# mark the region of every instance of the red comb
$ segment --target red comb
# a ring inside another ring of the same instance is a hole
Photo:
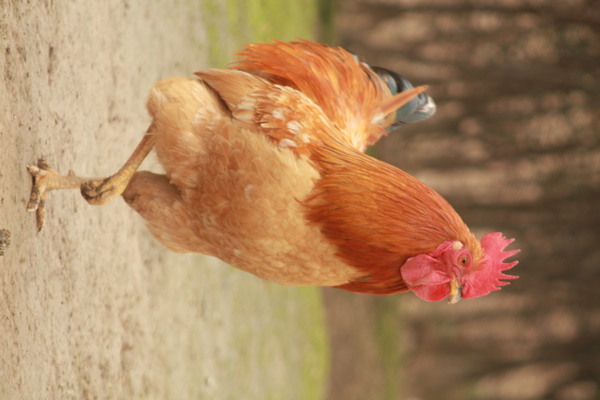
[[[517,265],[519,261],[503,262],[521,251],[519,249],[506,251],[503,250],[515,239],[507,239],[499,232],[486,234],[481,240],[482,249],[484,249],[485,255],[481,263],[481,268],[468,274],[468,283],[463,288],[462,298],[469,298],[482,296],[496,290],[500,290],[502,286],[508,285],[510,283],[500,279],[515,279],[519,277],[505,274],[502,272],[510,269]]]

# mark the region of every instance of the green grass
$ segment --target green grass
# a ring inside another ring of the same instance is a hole
[[[288,361],[295,366],[298,375],[297,384],[294,395],[287,393],[287,398],[307,399],[316,399],[323,398],[329,364],[329,350],[325,330],[324,313],[320,290],[314,287],[292,288],[284,288],[272,285],[273,294],[279,299],[287,301],[288,306],[279,308],[274,318],[282,331],[291,330],[296,336],[293,345],[293,353]]]
[[[236,377],[235,386],[247,388],[242,394],[237,390],[224,391],[224,398],[272,399],[309,400],[324,398],[329,358],[329,349],[325,332],[324,313],[319,289],[312,287],[292,288],[266,282],[254,281],[238,288],[233,295],[233,312],[239,315],[240,324],[236,327],[231,342],[230,362],[225,367],[228,375]],[[234,273],[246,280],[251,279],[247,274]]]
[[[402,343],[399,342],[399,337],[398,333],[402,328],[402,323],[398,300],[395,296],[389,296],[385,297],[377,297],[373,299],[372,308],[374,315],[374,328],[377,347],[384,377],[382,391],[382,400],[390,400],[404,398],[403,385],[401,374],[403,366],[402,349]]]
[[[273,363],[281,364],[290,371],[283,373],[283,382],[266,384],[263,399],[301,399],[312,400],[324,397],[328,370],[329,352],[326,337],[323,308],[320,291],[316,288],[287,288],[272,284],[264,284],[265,294],[253,301],[251,293],[240,293],[237,302],[241,309],[255,314],[263,304],[264,315],[258,318],[255,325],[241,326],[236,340],[239,350],[236,362],[240,369],[261,366],[268,370],[273,368]],[[332,33],[330,0],[299,0],[293,1],[271,0],[202,0],[202,5],[205,17],[203,22],[206,30],[208,63],[209,67],[225,67],[231,62],[235,51],[241,49],[244,44],[266,41],[273,39],[288,40],[296,38],[317,39],[317,32]]]
[[[205,11],[205,26],[209,45],[208,50],[210,66],[223,67],[229,63],[234,52],[242,47],[246,43],[268,41],[272,39],[287,40],[297,38],[316,39],[317,27],[332,15],[322,10],[327,10],[327,1],[309,0],[284,1],[279,0],[203,0],[202,5]],[[330,23],[324,25],[331,27]]]

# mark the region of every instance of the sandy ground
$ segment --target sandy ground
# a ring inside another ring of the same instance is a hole
[[[294,369],[281,368],[286,343],[274,342],[275,350],[261,353],[259,343],[281,313],[281,297],[294,297],[293,289],[274,287],[206,256],[170,254],[151,239],[141,220],[120,198],[105,207],[90,207],[76,191],[53,192],[48,195],[46,227],[37,235],[33,215],[25,213],[31,182],[25,167],[41,156],[62,173],[71,169],[85,176],[103,176],[114,172],[128,156],[150,122],[143,105],[150,86],[160,77],[188,74],[207,65],[203,60],[206,50],[200,5],[193,2],[153,1],[151,7],[142,2],[109,0],[104,2],[64,1],[0,1],[0,227],[11,232],[11,241],[0,258],[0,399],[263,398],[264,393],[283,393]],[[266,369],[253,368],[252,362],[259,358]],[[293,300],[282,305],[294,308]]]

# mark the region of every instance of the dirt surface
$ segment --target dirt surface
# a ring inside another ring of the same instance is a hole
[[[38,235],[33,215],[25,213],[31,182],[25,166],[43,155],[51,166],[64,173],[71,169],[84,176],[103,176],[114,172],[132,151],[150,121],[143,105],[152,83],[160,77],[188,74],[207,65],[203,60],[207,52],[201,5],[194,2],[155,1],[150,3],[111,0],[104,2],[29,2],[0,0],[0,228],[11,232],[10,245],[4,245],[4,255],[0,257],[0,398],[4,399],[235,398],[299,398],[301,393],[289,393],[305,365],[287,351],[292,340],[300,353],[307,350],[305,339],[276,334],[309,322],[294,317],[303,306],[295,300],[299,289],[275,287],[204,256],[169,253],[148,235],[142,220],[119,199],[104,207],[90,207],[76,191],[52,192],[47,199],[46,226]],[[143,166],[156,170],[156,161],[148,160]]]

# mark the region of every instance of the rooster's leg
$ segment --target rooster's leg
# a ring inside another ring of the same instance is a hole
[[[117,173],[105,178],[96,178],[78,177],[71,172],[67,175],[62,175],[48,166],[44,159],[39,159],[37,165],[29,165],[27,168],[33,179],[33,184],[27,211],[36,213],[38,231],[42,229],[45,218],[44,210],[46,193],[51,190],[75,188],[80,188],[82,195],[91,205],[102,205],[107,203],[115,197],[120,195],[124,191],[132,177],[152,148],[154,143],[153,136],[148,132],[140,142],[130,157]]]
[[[201,233],[196,229],[197,223],[182,198],[182,194],[179,188],[170,182],[169,178],[165,175],[146,171],[138,171],[134,175],[122,196],[127,204],[143,217],[149,230],[163,245],[174,251],[181,252],[200,251],[199,240]]]

